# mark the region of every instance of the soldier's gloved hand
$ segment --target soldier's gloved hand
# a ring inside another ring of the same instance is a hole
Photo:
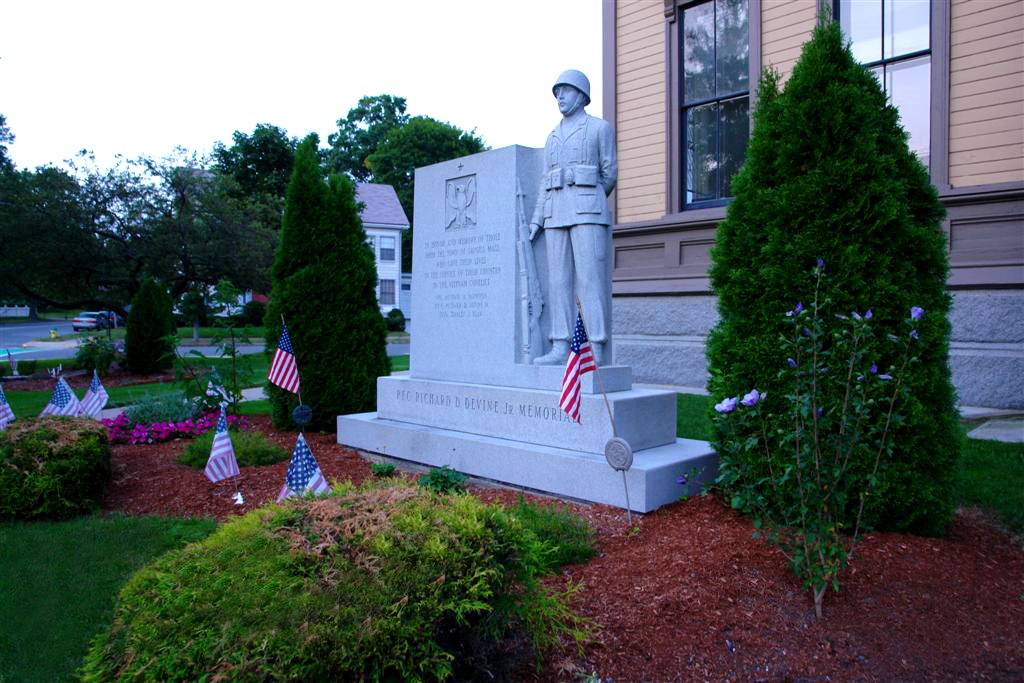
[[[541,229],[540,225],[531,222],[530,226],[530,230],[529,237],[530,241],[533,241]]]

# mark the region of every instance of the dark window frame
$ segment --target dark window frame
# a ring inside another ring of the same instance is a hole
[[[733,199],[727,198],[685,203],[685,150],[686,139],[682,98],[682,45],[680,36],[683,10],[709,0],[664,0],[664,13],[666,20],[666,115],[666,210],[665,219],[696,225],[706,225],[724,219],[726,207]],[[761,73],[761,0],[748,0],[748,116],[752,116],[756,101],[758,84]],[[723,97],[721,101],[736,99],[736,95]],[[687,108],[696,105],[688,102]]]
[[[678,111],[681,149],[681,160],[680,175],[682,203],[681,210],[691,211],[696,209],[727,206],[732,200],[732,196],[722,196],[723,177],[721,173],[715,173],[715,198],[686,202],[687,185],[689,180],[687,175],[686,150],[690,142],[688,138],[686,120],[688,111],[711,104],[716,105],[715,130],[715,155],[718,160],[721,156],[721,117],[719,108],[725,104],[746,98],[748,103],[748,120],[751,115],[750,107],[752,88],[749,70],[750,50],[749,27],[750,2],[747,0],[748,22],[748,86],[745,90],[732,92],[721,95],[717,94],[702,99],[685,102],[683,96],[679,96],[679,107]],[[718,41],[717,0],[691,0],[678,7],[680,19],[675,30],[680,34],[684,29],[682,11],[705,4],[711,4],[713,8],[713,24],[715,31],[714,61],[717,69]],[[685,93],[685,73],[680,60],[680,67],[676,76],[677,80],[675,86],[679,93]],[[680,36],[677,40],[677,49],[684,49],[683,40]],[[717,89],[717,72],[715,80]]]
[[[945,29],[944,35],[949,41],[948,20],[948,8],[938,13],[936,5],[944,5],[945,0],[929,0],[929,48],[889,57],[885,57],[886,24],[885,5],[896,0],[878,0],[881,5],[880,28],[880,50],[882,55],[881,59],[860,63],[863,67],[869,70],[881,67],[881,87],[886,91],[886,67],[914,60],[924,56],[929,56],[929,138],[928,143],[929,161],[928,166],[932,182],[941,190],[948,181],[948,87],[948,50],[936,49],[944,44],[936,41],[936,31]],[[842,24],[841,8],[842,0],[832,0],[831,8],[833,20]],[[944,127],[938,132],[944,136],[944,142],[935,142],[937,124]],[[943,56],[945,65],[936,64],[936,53]],[[935,69],[944,67],[946,73],[934,74]],[[944,92],[934,93],[936,86],[945,88]],[[938,164],[940,168],[932,170]]]

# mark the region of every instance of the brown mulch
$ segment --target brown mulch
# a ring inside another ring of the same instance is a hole
[[[599,556],[585,565],[567,567],[552,583],[561,588],[568,581],[582,584],[575,605],[597,628],[582,657],[573,651],[554,655],[539,674],[528,673],[538,680],[581,680],[594,672],[604,681],[922,681],[1024,681],[1024,551],[1016,541],[979,513],[961,509],[947,538],[936,539],[889,533],[865,536],[843,580],[841,592],[826,595],[824,620],[815,620],[810,593],[802,589],[778,550],[753,537],[751,524],[710,495],[674,504],[647,515],[634,515],[631,530],[624,511],[600,505],[565,504],[589,520],[596,531]],[[244,506],[233,505],[234,482],[211,485],[200,471],[175,463],[186,441],[146,446],[113,447],[113,480],[103,500],[103,509],[131,514],[163,514],[228,518],[251,510],[277,497],[288,463],[243,469],[239,485],[247,500]],[[370,463],[328,434],[307,434],[307,439],[326,477],[360,482],[370,476]],[[511,503],[520,495],[508,489],[474,486],[473,493],[488,501]],[[296,435],[273,432],[266,417],[255,417],[255,426],[290,452]],[[551,499],[527,496],[541,503]]]
[[[172,371],[148,374],[134,374],[119,368],[112,368],[107,375],[102,376],[101,380],[105,388],[152,383],[165,383],[175,381],[175,376]],[[29,391],[52,390],[54,386],[54,379],[48,376],[36,377],[24,378],[14,379],[10,377],[3,377],[3,391]],[[69,371],[62,374],[73,389],[85,389],[89,386],[92,376],[91,372],[77,371]]]

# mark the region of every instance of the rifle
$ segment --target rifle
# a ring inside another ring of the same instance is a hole
[[[543,307],[543,296],[539,281],[532,243],[529,234],[529,227],[526,221],[524,203],[525,195],[517,177],[517,241],[516,245],[519,265],[520,319],[522,346],[522,359],[524,363],[531,363],[534,357],[538,356],[543,348],[543,339],[540,327],[540,320]]]

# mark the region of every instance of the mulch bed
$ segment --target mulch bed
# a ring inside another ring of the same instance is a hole
[[[867,534],[843,579],[842,592],[826,595],[824,620],[816,621],[810,595],[790,572],[780,551],[752,537],[752,525],[711,495],[680,502],[647,515],[634,515],[634,530],[629,529],[624,511],[605,506],[566,503],[595,527],[599,556],[585,565],[568,567],[551,582],[562,588],[567,581],[582,584],[575,605],[597,628],[582,658],[574,651],[554,655],[539,674],[530,670],[527,677],[539,680],[579,680],[595,672],[604,681],[819,681],[1024,680],[1024,552],[1020,544],[978,512],[961,509],[948,538],[934,539],[891,533]],[[161,514],[226,518],[251,510],[277,497],[288,463],[243,469],[240,484],[247,504],[233,505],[234,482],[211,485],[201,472],[175,463],[186,442],[113,447],[113,480],[102,503],[105,510],[135,514]],[[337,445],[332,434],[307,434],[307,439],[327,478],[360,482],[370,476],[370,463],[351,449]],[[473,493],[488,501],[510,503],[520,495],[508,489],[473,485]],[[290,452],[296,435],[272,431],[267,417],[255,417],[254,426]],[[551,500],[527,495],[536,502]]]
[[[109,373],[101,378],[103,385],[107,388],[152,383],[166,383],[175,381],[175,376],[173,372],[165,372],[142,375],[130,373],[126,370],[118,368],[112,368]],[[10,377],[2,377],[4,391],[29,391],[52,390],[54,386],[54,378],[48,376],[15,379]],[[92,376],[91,372],[74,371],[62,373],[66,380],[73,389],[85,389],[89,386]]]

